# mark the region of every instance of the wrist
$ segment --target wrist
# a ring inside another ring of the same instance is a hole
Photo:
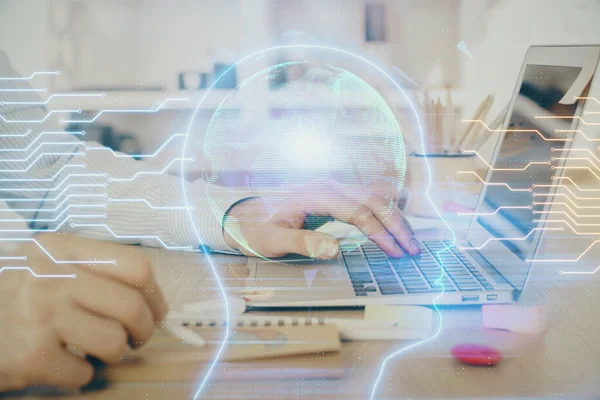
[[[240,244],[234,237],[241,235],[240,228],[240,221],[242,216],[244,207],[248,201],[254,198],[250,197],[238,201],[229,208],[224,215],[223,220],[223,237],[226,244],[233,250],[240,250]]]
[[[0,397],[4,393],[21,390],[27,388],[27,383],[26,379],[22,378],[16,378],[6,374],[0,372]]]
[[[229,228],[225,227],[223,229],[223,235],[226,245],[230,248],[234,250],[239,250],[239,243],[229,234],[228,229]]]

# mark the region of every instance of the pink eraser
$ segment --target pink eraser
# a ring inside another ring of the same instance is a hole
[[[547,327],[546,316],[543,307],[511,305],[482,305],[482,312],[483,326],[487,328],[508,330],[514,332],[530,334],[535,334],[543,332]]]

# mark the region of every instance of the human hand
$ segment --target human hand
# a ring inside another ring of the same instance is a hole
[[[307,215],[330,216],[340,221],[352,224],[392,257],[401,257],[406,253],[413,255],[420,254],[420,249],[414,238],[412,231],[402,212],[397,206],[397,199],[387,199],[377,193],[371,193],[367,198],[355,199],[345,194],[333,185],[329,185],[325,188],[322,186],[304,189],[298,194],[271,199],[267,197],[252,198],[241,202],[232,207],[227,214],[224,227],[225,240],[229,246],[249,256],[280,257],[290,253],[294,253],[321,259],[331,259],[337,256],[340,249],[338,241],[327,234],[302,229]]]
[[[25,242],[14,254],[28,257],[22,264],[31,268],[37,275],[50,274],[75,274],[77,278],[37,278],[26,271],[4,271],[0,276],[0,391],[20,389],[30,385],[47,385],[68,388],[77,388],[89,382],[93,374],[93,367],[81,357],[72,353],[93,356],[107,363],[117,363],[129,346],[138,347],[151,337],[156,322],[165,318],[168,307],[153,276],[149,261],[137,248],[107,243],[75,236],[56,234],[40,234],[35,239],[57,260],[81,261],[100,260],[116,260],[116,264],[55,264],[34,242]]]

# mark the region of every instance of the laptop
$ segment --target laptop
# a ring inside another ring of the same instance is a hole
[[[376,303],[393,304],[432,304],[434,300],[441,305],[508,303],[516,301],[524,288],[546,226],[544,218],[548,206],[536,203],[550,203],[554,190],[540,185],[552,185],[552,177],[560,175],[563,169],[550,167],[562,165],[558,162],[532,164],[524,169],[530,161],[549,161],[555,151],[568,150],[572,140],[547,140],[552,139],[573,139],[580,123],[579,119],[592,83],[600,55],[600,46],[533,46],[528,50],[497,142],[488,173],[464,241],[454,244],[448,240],[419,240],[422,253],[417,257],[390,258],[370,240],[359,244],[342,242],[340,255],[335,260],[321,261],[292,255],[276,260],[248,259],[249,276],[245,289],[265,294],[247,305],[256,308],[301,307],[336,307],[359,306]],[[561,116],[561,118],[537,118],[540,116]]]

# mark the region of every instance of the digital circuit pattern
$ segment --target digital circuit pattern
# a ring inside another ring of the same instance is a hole
[[[192,188],[185,178],[186,165],[196,157],[186,146],[193,136],[193,117],[187,132],[174,132],[153,151],[139,154],[123,154],[92,142],[85,142],[86,129],[64,132],[69,125],[87,126],[110,114],[155,114],[172,102],[190,102],[186,97],[158,99],[155,106],[144,109],[105,109],[88,116],[80,108],[47,110],[47,106],[63,97],[104,97],[105,93],[73,93],[49,94],[46,88],[34,85],[37,77],[59,72],[36,72],[26,77],[8,75],[0,77],[0,201],[7,205],[0,209],[0,241],[7,243],[33,242],[55,263],[115,264],[115,260],[58,260],[31,236],[37,232],[74,232],[102,239],[159,246],[173,250],[190,250],[206,240],[197,229],[198,218],[214,218],[222,213],[209,190],[203,192],[205,211],[192,201]],[[463,149],[467,153],[474,153],[487,168],[494,170],[490,181],[476,171],[456,171],[460,174],[475,176],[483,185],[499,189],[506,203],[491,204],[485,209],[458,215],[480,218],[492,225],[495,218],[528,220],[515,231],[517,235],[488,238],[471,249],[482,249],[495,241],[507,242],[523,255],[523,260],[535,263],[577,263],[590,254],[600,241],[599,200],[600,162],[596,135],[583,129],[574,130],[562,124],[540,127],[525,127],[522,118],[503,130],[489,129],[484,121],[464,121],[484,126],[491,133],[502,133],[516,146],[533,146],[539,151],[534,159],[529,152],[517,159],[508,159],[492,167],[476,149]],[[263,149],[248,180],[248,188],[257,191],[265,181],[275,178],[266,171],[279,163],[296,163],[297,170],[306,169],[307,158],[315,170],[327,169],[350,160],[342,170],[356,182],[369,183],[385,171],[388,164],[392,165],[393,191],[401,191],[406,171],[402,133],[382,98],[359,78],[340,67],[309,64],[333,103],[344,97],[343,91],[351,86],[369,106],[364,115],[346,115],[339,106],[335,113],[308,115],[295,108],[271,125],[269,131],[290,140],[298,129],[315,133],[314,142],[292,146],[295,151],[269,165],[259,164],[280,155],[276,147]],[[252,125],[230,126],[236,108],[255,105],[250,96],[253,83],[278,76],[282,69],[307,65],[297,61],[290,64],[276,64],[261,71],[241,85],[213,116],[206,135],[205,148],[212,167],[202,176],[210,183],[221,183],[217,172],[228,162],[236,161],[246,148],[222,150],[218,144],[247,146],[242,137]],[[581,253],[570,258],[544,253],[531,260],[519,244],[546,230],[587,242]],[[356,119],[372,129],[383,133],[378,141],[361,145],[364,154],[347,155],[328,151],[322,142],[339,136],[332,127],[348,128]],[[573,109],[537,113],[529,123],[580,120],[582,128],[600,125],[592,120],[600,111],[600,101],[583,96],[575,99]],[[75,279],[75,275],[37,274],[25,255],[2,250],[0,276],[9,273],[29,273],[40,279]],[[419,140],[424,149],[424,135],[417,110],[395,80],[374,63],[342,50],[320,46],[294,46],[341,53],[362,63],[386,77],[407,99],[417,121]],[[131,218],[167,227],[178,222],[194,233],[195,240],[186,242],[166,229],[149,234],[143,226],[136,229]],[[435,338],[441,332],[441,313],[440,326],[427,340],[397,350],[384,359],[371,388],[371,399],[375,397],[387,365],[394,357]],[[294,80],[295,97],[284,99],[283,104],[289,108],[315,87],[313,80]],[[210,369],[199,383],[194,399],[200,396],[227,341],[228,330]],[[182,144],[181,156],[160,163],[155,160],[166,148]],[[278,178],[290,189],[313,178],[297,174]],[[573,115],[583,100],[599,106],[581,116]],[[350,165],[357,161],[371,167],[360,179]],[[185,173],[175,180],[166,173],[178,162]],[[137,198],[128,196],[134,186],[153,188]],[[570,269],[562,274],[594,274],[600,267],[593,270]],[[243,60],[280,48],[272,48],[249,55]],[[333,130],[330,139],[321,138],[322,131]],[[225,293],[217,272],[211,264],[221,290]],[[122,160],[118,167],[111,169],[114,160]],[[262,145],[255,135],[249,142]],[[223,140],[223,133],[234,135]],[[272,138],[266,144],[276,144]]]
[[[459,170],[456,174],[472,176],[501,201],[485,203],[478,212],[459,212],[458,215],[476,219],[491,226],[499,220],[510,223],[514,229],[505,231],[515,233],[483,238],[480,243],[461,247],[465,250],[483,250],[497,242],[503,242],[525,261],[534,265],[554,264],[560,268],[558,273],[566,275],[583,275],[596,273],[599,269],[583,270],[575,265],[579,262],[594,260],[593,250],[599,241],[600,230],[598,222],[600,217],[596,194],[600,192],[600,167],[598,153],[597,122],[593,121],[594,115],[598,114],[596,97],[580,96],[573,98],[570,105],[552,109],[540,109],[528,115],[519,115],[518,108],[526,99],[522,92],[515,104],[516,109],[507,129],[491,129],[482,120],[464,120],[466,124],[479,124],[490,134],[500,134],[511,149],[512,155],[498,153],[499,162],[492,166],[476,149],[464,149],[464,153],[474,154],[489,173],[489,179],[474,170]],[[566,254],[563,250],[565,241],[573,241],[581,253]],[[530,246],[543,234],[546,245],[540,243],[540,250],[536,253]],[[584,104],[588,107],[582,112]]]
[[[86,139],[86,128],[112,114],[157,114],[170,103],[190,101],[186,97],[157,99],[155,105],[147,108],[106,108],[90,114],[79,107],[55,108],[52,103],[66,98],[72,105],[77,98],[104,98],[106,93],[48,93],[48,88],[36,86],[38,76],[59,75],[59,71],[37,72],[22,78],[11,70],[7,60],[2,60],[7,73],[1,77],[0,124],[0,176],[3,207],[0,240],[13,246],[3,248],[1,273],[29,273],[39,279],[77,279],[75,274],[37,274],[34,265],[28,265],[27,256],[18,253],[18,243],[33,242],[54,264],[116,265],[115,259],[68,260],[55,258],[34,236],[38,232],[70,232],[107,240],[163,247],[170,250],[192,250],[195,244],[207,242],[194,226],[199,217],[209,218],[210,206],[200,211],[197,202],[190,200],[193,184],[186,185],[185,175],[175,181],[167,173],[177,162],[185,169],[185,163],[194,161],[194,156],[187,155],[184,148],[182,156],[159,162],[159,156],[166,149],[188,139],[192,132],[170,134],[156,149],[147,153],[123,154]],[[357,85],[368,98],[367,103],[373,107],[362,117],[374,123],[381,132],[392,132],[381,137],[383,148],[394,156],[392,170],[396,171],[391,188],[395,191],[401,190],[405,172],[403,143],[398,125],[384,102],[375,91],[358,78],[342,70],[327,67],[331,75],[342,75],[342,81],[327,80],[324,86],[330,90],[334,101],[344,95],[344,85]],[[196,231],[196,241],[184,240],[166,229],[148,229],[141,221],[150,222],[153,227],[185,225]],[[214,361],[200,382],[194,398],[200,396],[227,341],[228,330]],[[374,163],[377,174],[389,167],[380,158]],[[321,123],[332,125],[330,120],[341,117],[336,115],[320,115]],[[377,150],[375,146],[363,146],[366,150],[363,160]],[[295,120],[295,129],[310,124],[309,118],[301,123],[300,118]],[[319,48],[328,51],[335,51],[360,59],[350,53],[328,48]],[[367,174],[360,178],[367,182],[374,177]],[[224,295],[223,288],[213,265],[213,269]],[[132,198],[131,193],[144,194]],[[384,71],[369,62],[371,67]],[[301,92],[296,99],[302,99]]]

